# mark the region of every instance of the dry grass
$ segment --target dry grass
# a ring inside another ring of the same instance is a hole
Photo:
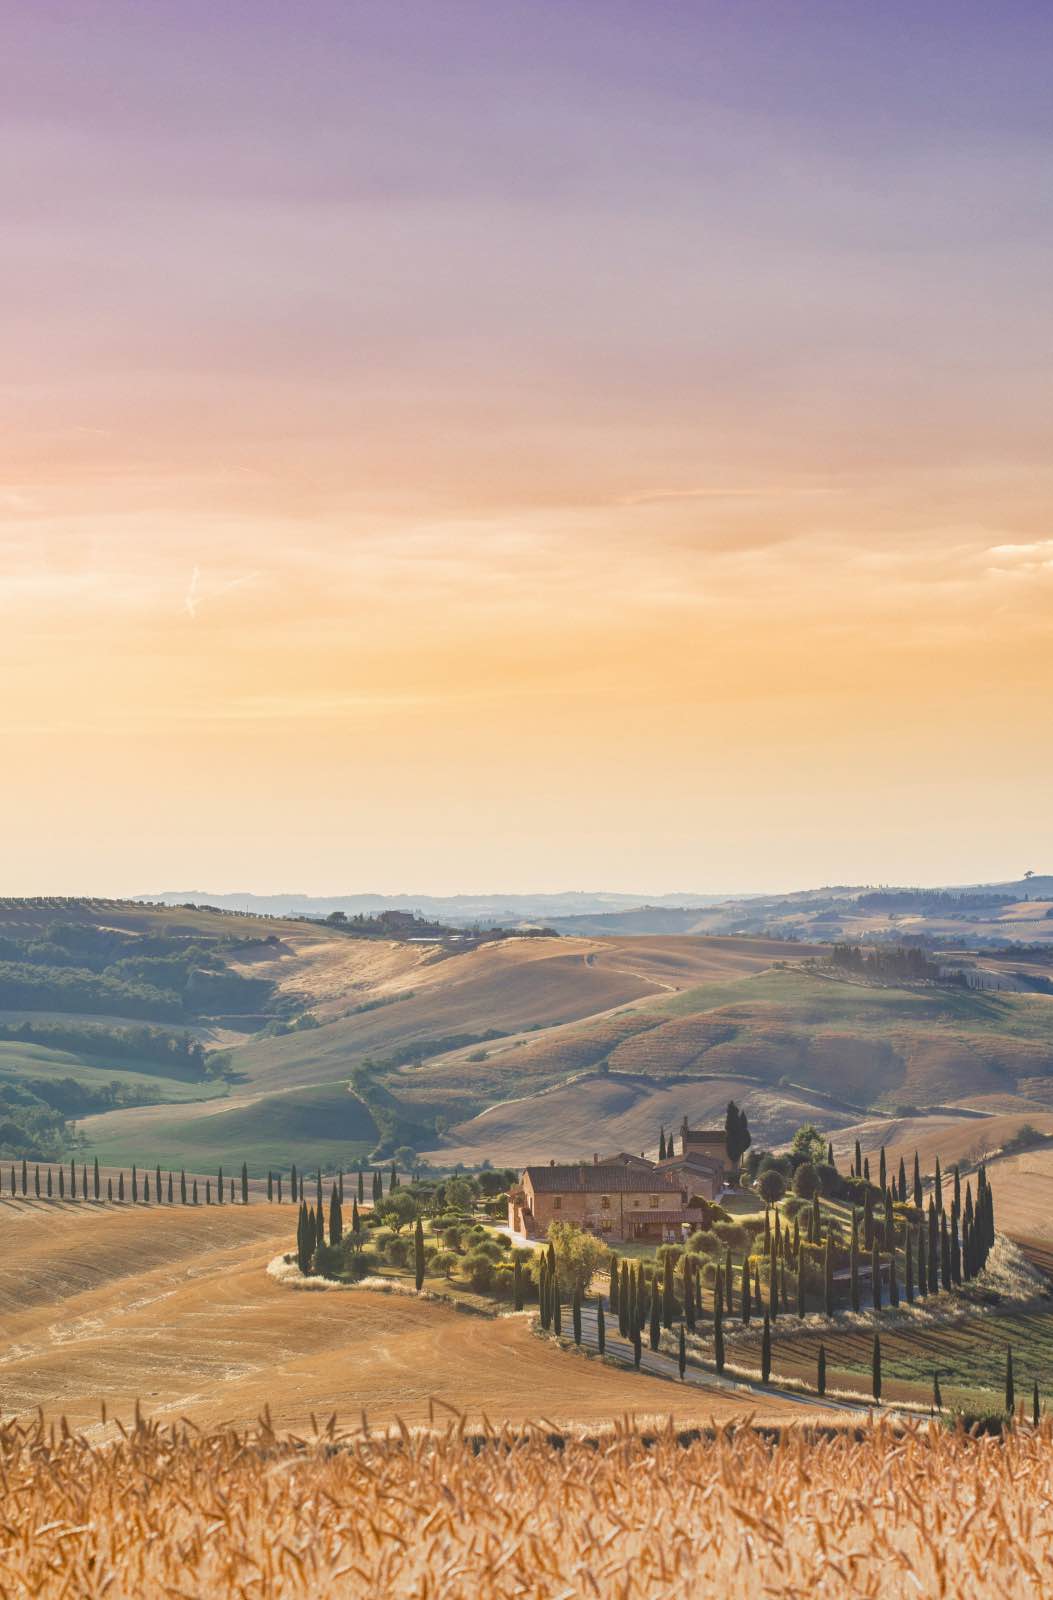
[[[301,1596],[412,1597],[416,1600],[568,1600],[575,1596],[650,1597],[721,1593],[750,1597],[998,1596],[1013,1600],[1048,1592],[1053,1542],[1053,1431],[1019,1426],[1004,1438],[976,1439],[925,1425],[826,1436],[790,1431],[775,1443],[749,1431],[723,1431],[685,1443],[669,1428],[648,1440],[629,1425],[592,1440],[531,1431],[470,1437],[455,1423],[442,1435],[339,1436],[334,1427],[308,1441],[280,1440],[265,1422],[249,1433],[162,1428],[141,1422],[114,1447],[102,1447],[40,1425],[0,1429],[0,1459],[5,1489],[0,1545],[0,1593],[12,1596]]]

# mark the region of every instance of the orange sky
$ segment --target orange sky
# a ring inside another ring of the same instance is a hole
[[[61,68],[60,111],[21,103],[7,127],[13,201],[0,285],[4,349],[0,622],[7,892],[134,892],[185,887],[322,892],[563,888],[742,890],[826,882],[953,882],[1049,869],[1052,540],[1048,431],[1049,245],[1030,202],[1050,171],[1032,130],[991,119],[975,142],[946,135],[920,81],[905,130],[888,131],[869,102],[806,106],[805,85],[729,97],[704,83],[682,99],[653,82],[558,78],[559,39],[538,45],[544,107],[496,40],[480,101],[446,96],[428,61],[397,40],[377,57],[418,127],[402,126],[345,38],[347,82],[321,85],[317,116],[274,97],[278,66],[262,61],[184,124],[176,113],[214,53],[235,62],[239,43],[187,29],[184,83],[162,37],[93,34],[96,62],[80,68],[74,11],[61,44],[26,22],[14,62],[46,91]],[[157,104],[106,99],[99,70],[128,49],[157,65]]]

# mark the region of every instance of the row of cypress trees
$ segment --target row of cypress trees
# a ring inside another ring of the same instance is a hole
[[[9,1165],[9,1188],[11,1197],[59,1198],[103,1200],[103,1187],[98,1158],[94,1158],[91,1173],[83,1162],[79,1174],[75,1157],[70,1160],[68,1171],[64,1165],[42,1167],[23,1158],[19,1170],[15,1162]],[[133,1164],[127,1182],[123,1171],[105,1179],[105,1197],[108,1202],[123,1202],[129,1194],[133,1202],[175,1202],[175,1179],[171,1170],[163,1180],[160,1164],[152,1173]],[[249,1203],[249,1179],[247,1163],[241,1163],[240,1182],[233,1177],[226,1178],[220,1165],[214,1184],[211,1179],[205,1180],[205,1204]],[[177,1179],[181,1204],[199,1204],[200,1196],[197,1178],[189,1182],[184,1168]],[[283,1174],[267,1171],[267,1200],[283,1204]],[[290,1199],[295,1203],[305,1198],[305,1184],[293,1163],[289,1179]],[[372,1197],[375,1203],[384,1197],[384,1176],[379,1168],[372,1172]],[[388,1176],[388,1192],[401,1186],[397,1167],[393,1163]],[[360,1166],[357,1173],[357,1200],[364,1201],[365,1173]],[[345,1194],[344,1173],[341,1169],[334,1184],[342,1205]],[[315,1183],[322,1184],[320,1172]]]

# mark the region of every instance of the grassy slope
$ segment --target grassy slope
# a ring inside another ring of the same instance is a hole
[[[222,1102],[179,1109],[152,1107],[106,1113],[82,1119],[77,1128],[85,1140],[86,1159],[97,1157],[102,1164],[127,1165],[134,1161],[208,1170],[220,1161],[232,1170],[244,1160],[255,1177],[272,1168],[287,1171],[290,1164],[348,1165],[370,1151],[378,1135],[371,1116],[341,1083],[264,1095],[230,1105]]]
[[[134,1066],[121,1065],[111,1067],[100,1057],[54,1049],[40,1045],[0,1040],[0,1078],[22,1081],[72,1079],[90,1088],[117,1082],[128,1089],[175,1102],[201,1100],[224,1094],[227,1086],[195,1079],[171,1077],[162,1064],[146,1061]]]

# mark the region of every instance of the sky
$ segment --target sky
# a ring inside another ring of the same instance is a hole
[[[226,0],[37,0],[5,17],[0,76],[0,650],[5,892],[124,894],[194,886],[219,891],[758,890],[826,883],[956,883],[1053,869],[1053,671],[1053,162],[1053,13],[1047,4],[814,0]]]

